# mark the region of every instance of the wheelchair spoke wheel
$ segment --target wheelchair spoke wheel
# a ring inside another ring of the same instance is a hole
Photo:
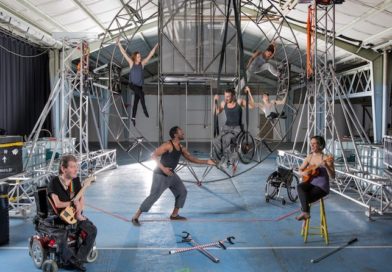
[[[276,172],[275,172],[271,174],[267,179],[265,187],[265,198],[268,203],[269,199],[273,199],[277,193],[278,191],[278,187],[274,186],[279,183],[278,182],[277,179],[278,177]]]
[[[40,269],[42,266],[46,258],[47,253],[45,249],[43,247],[40,241],[36,239],[34,239],[31,246],[31,256],[33,260],[35,266]]]
[[[248,132],[244,132],[239,138],[238,146],[239,150],[239,157],[241,161],[245,164],[246,164],[250,163],[253,159],[255,152],[255,143],[254,139],[250,133]]]
[[[58,267],[56,262],[53,260],[47,260],[43,263],[42,267],[42,271],[47,272],[56,272],[58,271]]]
[[[297,176],[296,175],[292,175],[291,183],[287,184],[287,193],[289,198],[292,202],[296,202],[297,198],[298,200],[297,187],[298,183],[299,185],[299,180]]]
[[[94,244],[87,257],[87,262],[90,263],[95,262],[98,257],[98,250],[96,246],[96,245],[95,241]]]

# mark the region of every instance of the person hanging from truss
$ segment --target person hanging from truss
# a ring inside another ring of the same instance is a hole
[[[269,95],[268,93],[263,93],[262,98],[262,102],[260,103],[256,103],[253,98],[250,92],[249,95],[249,104],[254,108],[258,108],[263,111],[267,119],[272,120],[279,117],[280,115],[277,111],[276,105],[283,105],[286,103],[286,99],[287,93],[285,96],[282,100],[270,100]],[[280,114],[283,115],[283,114],[284,113]]]
[[[206,160],[201,160],[192,156],[186,148],[182,146],[180,142],[184,139],[184,133],[182,129],[176,126],[170,129],[169,134],[171,139],[157,148],[152,155],[152,159],[156,161],[157,167],[154,171],[150,194],[143,202],[132,218],[132,223],[136,226],[140,226],[139,217],[144,212],[148,212],[153,205],[160,197],[165,190],[169,188],[175,196],[175,203],[173,211],[170,217],[171,220],[186,220],[186,218],[178,214],[180,209],[183,208],[187,195],[187,191],[182,181],[174,171],[178,164],[182,154],[188,161],[199,164],[215,165],[215,162],[210,159]]]
[[[122,46],[119,38],[115,41],[124,57],[128,62],[130,67],[129,78],[129,83],[130,87],[134,92],[134,100],[131,120],[134,126],[136,125],[136,117],[139,100],[140,100],[145,116],[149,119],[149,115],[145,103],[144,93],[142,87],[144,82],[143,73],[144,68],[153,56],[158,46],[158,44],[155,45],[146,58],[142,59],[140,52],[134,51],[129,57],[125,50]]]
[[[260,73],[263,71],[268,71],[273,75],[276,77],[279,77],[279,72],[275,66],[274,67],[271,63],[267,62],[274,57],[276,51],[276,47],[274,43],[273,43],[269,45],[265,51],[257,50],[255,51],[249,60],[246,68],[247,70],[247,77],[248,81],[250,80],[251,76],[255,74]]]
[[[243,129],[242,120],[242,108],[246,108],[246,100],[240,98],[236,99],[235,89],[226,89],[224,95],[224,100],[219,103],[216,101],[215,114],[220,114],[223,110],[226,116],[226,120],[225,124],[222,129],[222,133],[217,137],[213,141],[213,160],[220,161],[219,166],[232,165],[233,169],[233,173],[235,173],[237,165],[238,159],[238,153],[231,150],[231,146]],[[250,94],[250,89],[247,85],[244,90],[245,92]],[[214,100],[219,101],[219,95],[215,95]],[[249,103],[249,108],[253,108],[253,105]]]
[[[249,60],[246,67],[246,72],[247,82],[249,82],[253,75],[260,73],[264,71],[269,71],[273,75],[279,79],[282,73],[272,64],[268,61],[274,57],[276,51],[276,47],[274,43],[271,43],[265,51],[257,50],[255,51]],[[245,84],[245,80],[242,78],[240,82],[240,87],[241,91]]]
[[[310,142],[311,152],[305,159],[303,163],[299,168],[299,174],[302,178],[303,181],[297,187],[298,194],[301,204],[301,209],[302,211],[300,215],[295,218],[298,220],[304,220],[310,218],[310,204],[328,195],[330,188],[329,178],[335,178],[335,170],[333,156],[324,154],[323,150],[326,144],[324,138],[320,136],[312,136]]]

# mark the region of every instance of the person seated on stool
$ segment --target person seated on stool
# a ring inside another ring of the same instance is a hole
[[[325,147],[325,141],[323,137],[319,136],[313,136],[310,141],[311,152],[305,159],[299,169],[299,173],[303,180],[307,177],[309,177],[309,170],[312,165],[314,170],[315,169],[308,181],[301,182],[297,187],[298,195],[300,200],[302,213],[295,218],[298,220],[305,220],[310,218],[310,204],[328,195],[330,188],[329,178],[335,178],[335,170],[333,157],[329,155],[326,155],[322,152]]]
[[[63,155],[60,161],[59,175],[53,178],[49,183],[47,193],[50,198],[53,202],[55,207],[59,212],[70,205],[74,205],[76,209],[77,228],[79,232],[83,230],[86,234],[86,237],[76,253],[76,254],[70,249],[67,243],[67,231],[63,232],[58,243],[62,253],[62,257],[65,262],[70,264],[80,271],[87,271],[82,263],[87,262],[87,256],[93,247],[97,233],[97,228],[92,222],[83,215],[84,203],[84,195],[78,200],[72,200],[81,189],[82,188],[80,180],[78,176],[78,166],[76,157],[72,155]],[[51,213],[55,213],[52,210]]]

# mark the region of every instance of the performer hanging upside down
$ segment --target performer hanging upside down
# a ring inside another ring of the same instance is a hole
[[[276,105],[284,105],[286,101],[286,96],[281,100],[270,100],[269,98],[269,94],[267,93],[263,93],[262,99],[262,103],[256,103],[253,98],[251,94],[250,95],[249,104],[253,106],[252,107],[256,108],[257,107],[265,113],[266,118],[271,120],[276,118],[279,117],[279,113],[277,113]]]
[[[142,59],[140,52],[136,51],[132,53],[131,57],[128,56],[125,50],[122,46],[120,42],[119,37],[116,42],[121,52],[124,57],[128,62],[130,67],[129,79],[129,83],[130,87],[134,92],[134,100],[132,112],[132,116],[131,120],[134,126],[136,123],[136,116],[138,104],[140,99],[145,116],[149,119],[149,115],[145,103],[144,93],[142,87],[144,82],[143,73],[144,66],[146,65],[155,53],[158,46],[158,44],[155,45],[146,58]]]
[[[225,124],[222,129],[222,133],[218,137],[213,140],[213,156],[215,160],[220,161],[220,165],[224,165],[226,163],[233,166],[233,172],[235,172],[236,166],[238,160],[238,156],[237,152],[232,152],[230,147],[242,130],[242,108],[246,106],[246,101],[240,98],[236,100],[236,97],[234,89],[226,89],[224,95],[224,101],[221,101],[221,103],[215,103],[219,106],[215,108],[215,113],[218,114],[224,111],[226,116],[226,120]],[[244,92],[250,94],[250,90],[249,87],[245,87]],[[215,95],[214,100],[217,101],[219,100],[219,95]],[[253,105],[249,104],[249,108],[253,108]]]
[[[267,70],[268,71],[273,75],[278,78],[280,77],[280,73],[276,68],[275,66],[268,62],[271,58],[272,59],[276,51],[276,47],[273,43],[269,45],[265,51],[257,50],[255,51],[249,60],[246,69],[247,82],[249,82],[251,79],[253,75],[260,73]],[[242,89],[245,85],[245,80],[242,78],[240,82],[240,89]]]
[[[335,178],[335,170],[333,158],[332,156],[328,156],[323,153],[323,149],[325,148],[325,141],[323,137],[319,136],[313,136],[310,141],[311,153],[307,156],[299,169],[299,173],[302,177],[303,181],[297,187],[298,194],[301,204],[302,213],[295,218],[298,220],[304,220],[310,217],[310,204],[324,197],[329,194],[330,187],[329,178]]]
[[[274,44],[270,44],[265,51],[257,50],[255,51],[249,60],[246,68],[247,70],[247,77],[248,81],[249,81],[252,75],[259,73],[266,70],[276,77],[280,76],[278,71],[272,64],[268,62],[274,55],[276,51],[276,47]]]
[[[171,128],[169,132],[171,139],[157,148],[151,157],[157,162],[157,167],[154,171],[150,194],[143,202],[132,218],[132,223],[137,226],[140,226],[139,219],[142,212],[148,212],[152,206],[159,198],[166,189],[169,188],[175,197],[175,203],[173,211],[170,217],[171,220],[186,220],[186,218],[178,214],[180,208],[183,208],[187,195],[187,191],[182,181],[174,171],[178,164],[181,154],[189,161],[194,163],[212,165],[216,164],[211,160],[201,160],[192,156],[186,148],[181,145],[180,141],[184,139],[184,133],[182,129],[176,126]],[[161,156],[160,160],[157,159]]]

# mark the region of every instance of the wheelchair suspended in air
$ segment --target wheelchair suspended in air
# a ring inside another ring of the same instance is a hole
[[[230,143],[229,149],[231,155],[236,151],[241,162],[245,164],[249,164],[253,159],[255,152],[256,147],[255,145],[255,141],[252,135],[247,131],[242,130],[241,128],[241,132],[237,135],[231,132],[224,133],[221,137],[221,142],[224,137],[228,137],[232,136]],[[222,150],[216,150],[215,146],[213,146],[213,154],[216,159],[221,160],[223,156]]]
[[[297,188],[298,183],[299,185],[299,180],[297,176],[293,173],[293,169],[289,169],[279,166],[278,169],[268,176],[265,187],[265,199],[267,203],[272,199],[282,200],[281,201],[284,206],[286,204],[286,200],[281,194],[284,189],[286,189],[288,198],[294,203],[298,199]]]

